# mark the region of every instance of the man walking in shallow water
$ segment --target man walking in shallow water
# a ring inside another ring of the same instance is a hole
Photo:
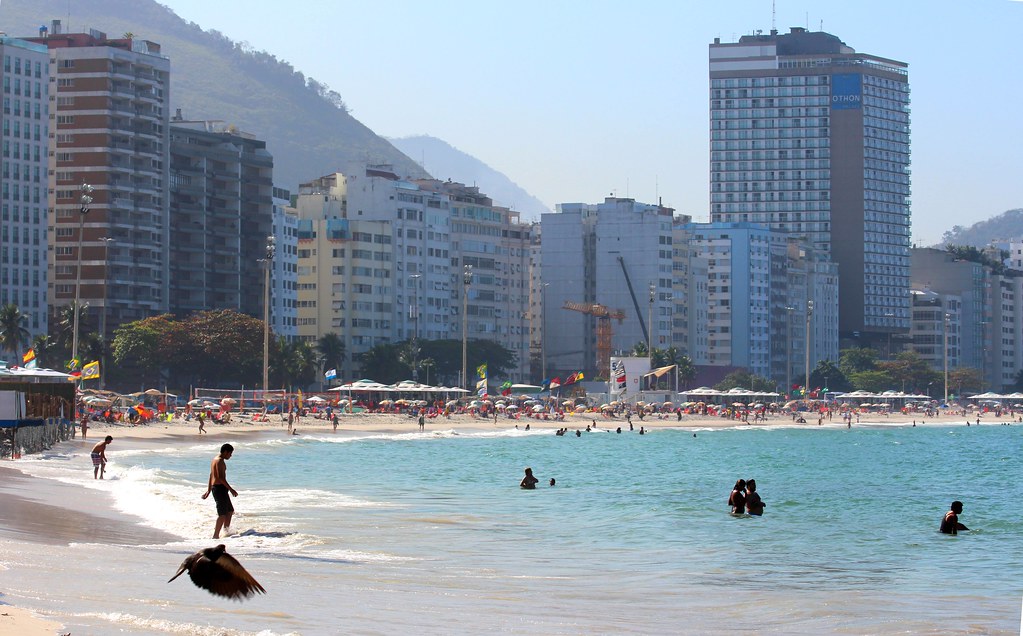
[[[217,508],[217,517],[213,539],[219,539],[222,528],[226,534],[230,529],[231,520],[234,510],[230,496],[232,495],[236,497],[238,493],[228,483],[226,477],[226,460],[230,459],[234,450],[232,445],[226,443],[221,446],[220,452],[211,462],[211,467],[207,491],[201,496],[205,501],[212,492]]]

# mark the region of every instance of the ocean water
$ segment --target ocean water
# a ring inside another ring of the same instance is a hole
[[[854,427],[682,429],[556,436],[550,431],[461,432],[450,430],[388,435],[331,434],[288,436],[276,432],[236,443],[227,477],[238,492],[233,535],[224,541],[269,593],[241,604],[212,597],[185,579],[166,584],[182,557],[210,544],[215,504],[200,499],[218,442],[110,451],[109,482],[94,482],[86,455],[66,450],[18,465],[31,474],[82,485],[83,498],[108,490],[119,509],[178,538],[160,546],[79,543],[67,548],[26,543],[0,544],[0,599],[42,611],[78,634],[651,634],[759,632],[794,634],[1018,634],[1023,583],[1023,527],[1018,504],[1023,498],[1023,426],[904,427],[862,424]],[[735,479],[755,477],[767,508],[761,518],[731,516],[725,501]],[[939,521],[954,498],[966,503],[961,521],[974,530],[954,537],[937,533]],[[517,488],[525,465],[541,480],[536,492]]]

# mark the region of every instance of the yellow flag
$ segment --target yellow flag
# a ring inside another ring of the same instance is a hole
[[[81,380],[100,378],[100,372],[99,361],[94,361],[83,366]]]

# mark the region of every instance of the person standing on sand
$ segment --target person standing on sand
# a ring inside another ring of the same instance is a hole
[[[197,417],[199,428],[198,430],[199,434],[208,433],[205,429],[205,419],[200,411]]]
[[[425,419],[424,415],[422,411],[420,411],[418,418],[418,424],[420,432],[423,432],[425,428]]]
[[[105,456],[106,447],[113,441],[113,437],[109,435],[105,437],[104,441],[99,443],[94,446],[91,452],[91,457],[94,468],[94,479],[104,479],[105,467],[107,460]]]
[[[226,478],[226,460],[230,459],[234,450],[232,445],[226,443],[221,446],[220,453],[211,460],[211,467],[207,491],[201,496],[205,501],[212,492],[217,508],[217,517],[213,539],[219,539],[221,531],[229,532],[231,520],[234,513],[234,508],[229,495],[238,496],[237,491],[230,486]]]
[[[968,531],[970,529],[958,522],[958,515],[963,512],[963,503],[960,501],[953,501],[948,512],[944,516],[939,529],[941,533],[957,535],[959,530],[964,530]]]
[[[334,433],[336,431],[338,427],[338,417],[336,413],[331,414],[331,420]]]

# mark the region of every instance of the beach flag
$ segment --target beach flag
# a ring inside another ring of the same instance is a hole
[[[561,379],[558,377],[554,377],[550,382],[550,389],[552,390],[561,386]]]
[[[540,390],[541,392],[547,390],[549,390],[550,380],[551,379],[543,379],[540,386]]]
[[[512,393],[511,388],[512,385],[510,381],[507,381],[501,385],[501,394],[504,396],[508,396]]]
[[[99,361],[93,361],[83,367],[82,372],[81,379],[85,380],[99,378],[100,376],[100,368]]]
[[[80,360],[76,358],[73,358],[66,363],[66,368],[71,371],[75,371],[78,367],[80,363]]]
[[[331,369],[327,371],[326,371],[324,375],[326,380],[331,380],[336,379],[337,375],[337,373],[336,369]]]
[[[22,357],[24,365],[28,365],[30,362],[34,361],[36,357],[34,349],[30,348]]]
[[[303,395],[301,389],[300,389],[298,390],[297,391],[297,405],[299,409],[303,409]]]
[[[477,368],[477,374],[480,379],[487,379],[487,363],[484,363]]]
[[[575,383],[576,375],[577,374],[573,373],[567,376],[562,384],[562,386],[566,386]]]
[[[34,358],[23,366],[28,369],[33,369],[37,368],[37,359]]]
[[[627,386],[627,376],[625,366],[623,361],[619,359],[612,362],[611,374],[614,381],[616,390],[624,390]]]

